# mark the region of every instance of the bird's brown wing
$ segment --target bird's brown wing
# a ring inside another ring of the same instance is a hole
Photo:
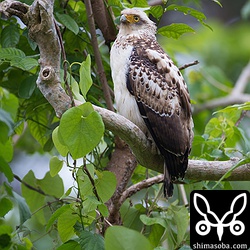
[[[190,99],[186,84],[179,70],[160,47],[149,49],[145,49],[139,45],[134,47],[130,59],[127,75],[127,87],[131,94],[135,96],[140,112],[157,146],[164,157],[171,180],[181,177],[183,179],[188,163],[188,156],[191,147],[192,133],[192,123]]]

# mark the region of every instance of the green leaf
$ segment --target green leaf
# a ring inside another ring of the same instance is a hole
[[[88,55],[85,62],[84,60],[81,64],[81,66],[79,71],[80,75],[80,79],[79,84],[83,97],[86,98],[87,93],[92,85],[91,70],[91,59],[90,55]]]
[[[73,186],[69,188],[68,189],[65,193],[66,194],[64,194],[59,198],[62,199],[63,199],[69,196],[73,188]]]
[[[38,66],[38,62],[37,60],[33,58],[25,57],[26,58],[22,58],[17,60],[12,60],[10,63],[11,66],[16,67],[24,71],[28,71],[37,66]]]
[[[46,143],[48,139],[48,137],[47,133],[48,129],[47,125],[48,123],[47,110],[42,107],[42,106],[36,108],[36,112],[34,112],[29,116],[29,120],[27,121],[29,129],[33,137],[39,142],[41,146],[44,146]]]
[[[205,128],[204,134],[206,134],[210,135],[211,138],[215,138],[220,136],[223,132],[225,128],[226,124],[225,119],[222,118],[224,117],[218,117],[220,118],[215,117],[210,119]]]
[[[151,231],[148,237],[149,240],[151,244],[155,247],[157,247],[159,245],[163,235],[165,231],[165,228],[158,224],[153,224],[151,227]]]
[[[11,236],[12,230],[11,226],[5,225],[0,225],[0,249],[10,249],[11,239],[10,234]]]
[[[3,28],[2,32],[1,33],[1,44],[3,48],[14,47],[18,44],[20,37],[19,29],[18,29],[17,25],[12,25],[12,24]]]
[[[78,216],[69,206],[58,218],[57,229],[58,227],[58,232],[63,243],[69,240],[75,234],[73,225],[74,226],[77,220]]]
[[[189,25],[181,23],[177,24],[178,23],[173,23],[173,24],[159,28],[158,30],[158,34],[171,38],[177,39],[182,35],[186,33],[193,32],[193,33],[195,32],[194,29],[189,26]]]
[[[147,8],[149,6],[147,0],[133,0],[128,2],[131,3],[128,7],[131,8],[136,7],[143,8]]]
[[[67,204],[63,206],[56,210],[50,218],[48,222],[47,221],[46,230],[47,232],[53,224],[58,218],[59,216],[65,212],[70,209],[70,204]]]
[[[101,172],[97,172],[98,179],[96,181],[96,186],[97,192],[103,203],[109,200],[115,191],[117,182],[115,174],[109,171],[105,171]]]
[[[9,137],[9,130],[8,126],[4,123],[0,121],[0,141],[3,145],[4,144],[8,141]]]
[[[27,204],[25,199],[21,196],[15,192],[13,192],[14,197],[17,202],[19,210],[19,214],[20,224],[22,224],[27,220],[30,218],[31,218],[31,213],[29,208]]]
[[[45,196],[35,191],[30,189],[23,184],[21,184],[22,195],[25,199],[29,207],[31,212],[33,212],[37,210],[43,206],[45,201]],[[23,181],[24,182],[35,188],[39,189],[37,190],[41,189],[38,185],[37,180],[32,170],[31,170],[24,176]],[[35,215],[38,221],[44,224],[45,222],[44,214],[40,211],[35,214]]]
[[[27,57],[26,56],[23,51],[20,50],[15,48],[0,48],[0,59],[4,60],[10,63],[11,66],[16,67],[24,71],[28,71],[34,67],[38,66],[38,62],[36,59]]]
[[[62,14],[56,13],[56,16],[59,21],[60,22],[67,28],[72,31],[75,35],[77,35],[79,31],[79,29],[78,25],[72,17],[66,14]]]
[[[1,143],[0,141],[0,152],[1,152],[0,154],[6,162],[10,162],[12,160],[13,156],[13,145],[12,140],[13,139],[9,138],[6,143]]]
[[[14,178],[13,172],[12,171],[8,163],[0,156],[0,172],[1,172],[5,175],[9,182],[12,182]]]
[[[12,226],[6,225],[0,225],[0,235],[3,234],[11,234],[13,230],[11,227]]]
[[[0,217],[3,217],[12,209],[13,205],[11,201],[9,201],[11,200],[5,197],[4,196],[1,200],[0,198]]]
[[[189,15],[197,19],[197,21],[198,21],[205,26],[211,29],[212,28],[205,23],[206,17],[203,13],[199,11],[189,7],[176,5],[177,4],[172,4],[167,7],[167,11],[172,10],[181,12],[185,15]]]
[[[58,132],[59,128],[59,127],[60,126],[56,127],[52,133],[52,139],[55,146],[58,151],[61,155],[65,157],[69,151],[67,146],[64,145],[60,139],[60,136]]]
[[[9,61],[14,60],[21,59],[25,57],[25,53],[22,50],[14,48],[0,48],[0,59],[4,59]]]
[[[2,122],[7,125],[8,129],[8,136],[9,136],[13,133],[14,123],[12,118],[10,114],[11,113],[9,113],[6,111],[0,108],[0,122]]]
[[[57,175],[55,177],[51,177],[50,173],[48,171],[46,174],[43,179],[37,179],[34,174],[31,170],[24,176],[23,181],[33,187],[40,191],[35,191],[30,189],[24,185],[23,184],[21,185],[22,193],[22,194],[26,201],[32,213],[33,212],[37,210],[39,211],[35,213],[35,217],[36,216],[38,221],[43,224],[45,223],[45,219],[43,210],[38,209],[40,209],[45,203],[46,196],[44,194],[57,197],[58,198],[62,196],[64,192],[64,187],[62,179]]]
[[[16,118],[17,113],[19,105],[19,101],[17,97],[13,94],[7,91],[7,90],[0,87],[0,105],[2,109],[9,113],[13,120],[17,119]]]
[[[241,112],[243,110],[250,110],[250,102],[245,102],[247,103],[239,104],[235,104],[219,110],[215,112],[214,113],[214,114],[219,113],[226,113],[237,112]]]
[[[153,249],[149,242],[147,238],[140,233],[122,226],[112,226],[114,227],[110,227],[106,230],[105,237],[105,250],[118,250],[116,249],[123,250],[136,250],[140,249],[147,250],[151,250]]]
[[[68,73],[67,74],[67,80],[70,85],[74,96],[76,100],[78,100],[82,102],[83,103],[85,103],[85,99],[84,98],[80,93],[80,88],[78,83],[74,78],[73,76]],[[61,79],[63,82],[64,75],[64,71],[62,70],[60,71]]]
[[[58,131],[64,143],[68,148],[74,160],[82,157],[86,155],[94,149],[100,141],[104,133],[104,126],[101,118],[99,114],[95,111],[90,103],[85,103],[77,107],[74,107],[66,111],[63,115],[61,119]]]
[[[71,249],[77,250],[81,250],[81,248],[78,242],[77,242],[73,240],[70,240],[66,242],[57,248],[57,250],[73,250]]]
[[[159,5],[155,6],[150,7],[150,12],[156,19],[160,19],[162,16],[164,12],[163,7]]]
[[[36,88],[36,82],[37,76],[31,76],[26,78],[25,77],[24,81],[22,81],[19,87],[18,91],[19,97],[25,99],[29,99],[33,93]]]
[[[60,171],[63,166],[63,161],[58,159],[58,157],[54,156],[50,159],[49,167],[50,169],[50,175],[53,177],[57,175]]]
[[[97,206],[99,211],[102,215],[104,217],[108,217],[109,213],[109,211],[106,205],[102,203],[103,204],[100,204]]]
[[[173,225],[175,225],[177,229],[177,241],[175,244],[178,246],[184,240],[184,236],[187,230],[189,223],[189,216],[187,208],[184,206],[178,206],[172,203],[169,207],[167,211],[167,213],[172,219]]]
[[[47,194],[53,196],[57,197],[57,198],[61,197],[64,193],[64,185],[62,180],[60,176],[58,175],[52,177],[49,172],[47,172],[42,180],[37,179],[37,183],[39,187],[40,188]]]
[[[123,220],[124,224],[123,224],[124,226],[138,231],[142,229],[143,224],[140,219],[140,215],[143,214],[147,213],[146,209],[144,208],[142,204],[136,204],[135,206],[131,207],[131,205],[128,200],[122,206],[120,212],[121,212],[121,216]]]
[[[98,199],[94,196],[92,196],[88,195],[87,197],[86,195],[84,202],[83,200],[84,214],[87,215],[91,212],[96,210],[98,204],[102,203],[101,202],[97,200]]]
[[[94,196],[93,189],[93,187],[89,178],[82,170],[80,167],[79,170],[77,172],[77,179],[78,187],[80,190],[82,200],[83,199],[87,196]],[[93,179],[94,173],[94,169],[93,165],[88,165],[87,167]]]
[[[140,214],[140,219],[144,224],[149,226],[151,225],[158,224],[162,226],[163,228],[167,228],[168,226],[168,225],[165,220],[164,218],[158,217],[152,217],[154,218],[149,217],[144,214],[142,214],[141,216]]]
[[[104,240],[102,236],[98,234],[87,231],[86,232],[85,230],[81,232],[80,237],[79,235],[81,249],[88,250],[104,250]]]

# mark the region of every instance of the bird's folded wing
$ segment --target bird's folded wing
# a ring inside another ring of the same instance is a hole
[[[191,120],[191,108],[188,91],[184,80],[179,70],[163,51],[148,49],[144,50],[139,47],[135,47],[132,52],[127,75],[127,87],[131,94],[135,96],[140,112],[155,142],[163,155],[170,154],[170,158],[179,158],[178,161],[184,161],[188,155],[190,147],[190,133],[192,133]],[[182,162],[176,163],[176,166]]]

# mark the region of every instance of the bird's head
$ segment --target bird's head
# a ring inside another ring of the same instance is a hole
[[[120,24],[120,28],[119,33],[123,35],[127,35],[132,34],[137,32],[142,33],[146,32],[150,34],[155,35],[156,31],[156,27],[154,22],[150,20],[146,14],[142,11],[137,9],[126,9],[121,12]]]

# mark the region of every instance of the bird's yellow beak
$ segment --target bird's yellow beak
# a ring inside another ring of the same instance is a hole
[[[130,23],[134,23],[134,15],[122,14],[122,15],[120,19],[121,22],[125,23],[129,22]]]

